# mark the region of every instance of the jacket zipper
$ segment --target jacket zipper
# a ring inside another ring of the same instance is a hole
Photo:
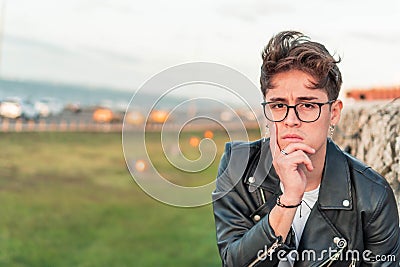
[[[268,250],[264,251],[261,255],[258,255],[256,259],[249,265],[248,266],[248,267],[252,267],[260,261],[262,260],[260,259],[264,259],[269,256],[273,253],[274,253],[277,248],[281,246],[282,246],[282,242],[281,244],[279,237],[271,246]]]
[[[262,202],[263,205],[264,203],[265,205],[266,201],[263,189],[260,188],[260,192],[263,204]]]
[[[339,259],[340,255],[344,249],[345,248],[341,248],[340,250],[336,252],[336,253],[326,260],[320,265],[319,265],[320,267],[324,266],[328,267],[332,265],[333,262]],[[350,266],[352,266],[351,264]]]

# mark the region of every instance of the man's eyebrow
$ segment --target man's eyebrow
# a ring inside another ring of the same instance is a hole
[[[307,101],[314,100],[318,99],[318,97],[310,96],[303,96],[301,97],[297,97],[296,100],[299,101]],[[273,97],[268,100],[268,101],[273,102],[286,102],[287,100],[286,98],[280,97]]]
[[[288,101],[284,98],[280,97],[273,97],[269,99],[268,102],[283,102]]]
[[[302,97],[298,97],[297,100],[304,101],[314,100],[318,99],[318,97],[310,96],[306,96]]]

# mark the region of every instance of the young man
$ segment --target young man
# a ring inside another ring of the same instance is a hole
[[[270,133],[270,138],[249,143],[241,142],[227,143],[225,152],[221,160],[213,202],[219,252],[224,266],[363,266],[400,266],[400,239],[398,210],[393,192],[384,178],[354,158],[340,150],[328,136],[332,134],[334,127],[339,121],[343,103],[337,99],[343,81],[336,61],[322,44],[313,41],[299,32],[287,31],[274,35],[263,52],[263,62],[261,70],[261,90],[265,100],[262,104]]]

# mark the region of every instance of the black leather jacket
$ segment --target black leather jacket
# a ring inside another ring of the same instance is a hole
[[[400,258],[400,244],[399,219],[397,207],[393,192],[386,180],[373,170],[339,149],[332,141],[328,138],[324,172],[318,199],[311,212],[305,227],[298,249],[299,260],[295,262],[295,267],[308,266],[399,266]],[[275,206],[277,197],[281,194],[278,177],[272,165],[272,158],[269,147],[269,139],[252,142],[239,142],[227,143],[219,167],[216,189],[213,194],[213,204],[218,246],[223,266],[235,267],[248,266],[277,266],[281,257],[295,247],[293,231],[289,232],[288,238],[284,242],[280,236],[276,236],[268,221],[269,212]]]

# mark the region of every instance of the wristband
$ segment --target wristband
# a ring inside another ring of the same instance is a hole
[[[295,205],[286,205],[281,203],[280,198],[282,196],[278,196],[276,203],[277,206],[284,208],[296,208],[301,205],[302,200],[301,202],[300,200],[300,203],[299,203]]]

